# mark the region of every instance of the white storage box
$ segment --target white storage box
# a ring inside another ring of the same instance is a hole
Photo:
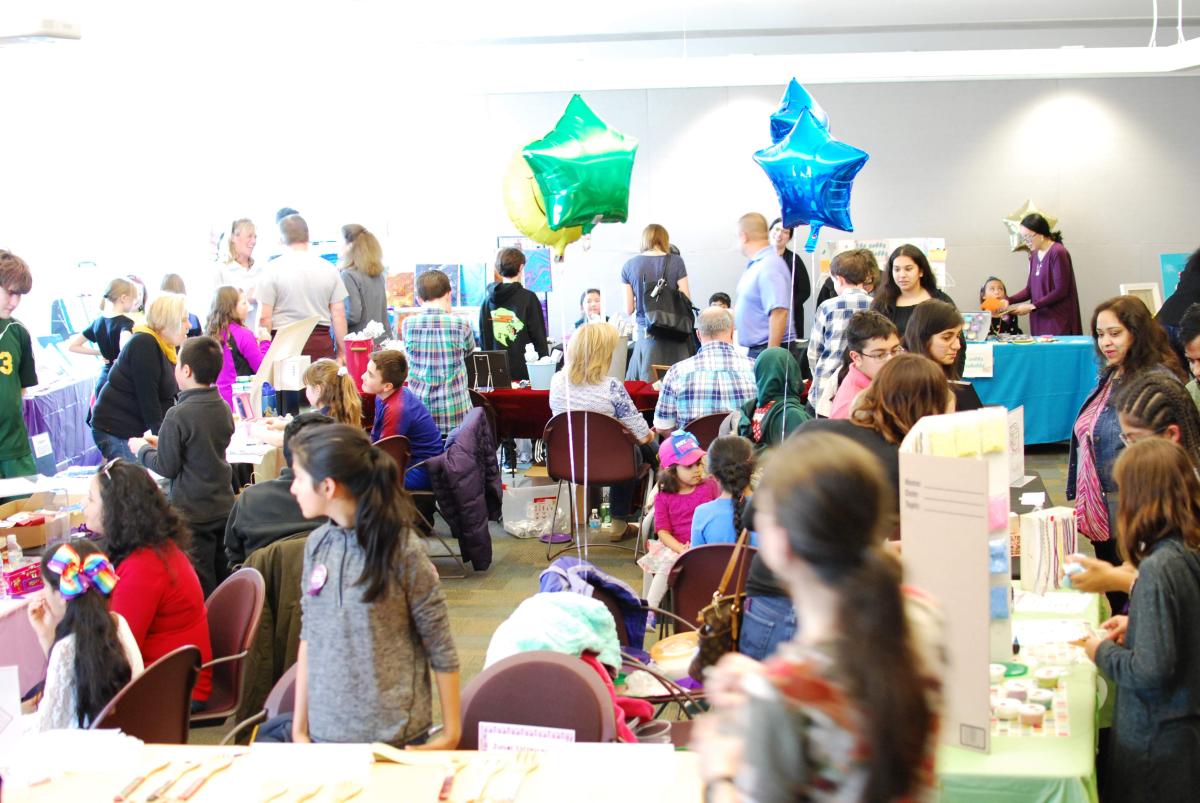
[[[273,386],[276,390],[301,391],[305,389],[303,377],[311,362],[311,358],[306,354],[275,361],[273,368]]]

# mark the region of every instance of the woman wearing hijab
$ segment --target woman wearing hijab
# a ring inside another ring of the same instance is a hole
[[[774,347],[762,351],[755,363],[756,399],[748,402],[741,408],[737,429],[738,434],[751,440],[760,451],[780,444],[792,432],[810,418],[804,407],[799,364],[786,348]]]

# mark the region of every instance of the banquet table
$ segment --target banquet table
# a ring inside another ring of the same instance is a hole
[[[8,599],[0,600],[0,666],[16,666],[18,670],[19,688],[22,697],[44,678],[46,666],[46,657],[43,653],[35,632],[27,619],[26,610],[28,598],[14,600]]]
[[[310,800],[320,803],[340,799],[434,803],[454,761],[466,766],[456,774],[448,801],[463,803],[478,795],[487,781],[488,797],[516,789],[515,802],[655,800],[664,803],[699,803],[703,797],[697,755],[661,745],[570,744],[539,755],[537,767],[522,778],[510,770],[515,753],[443,752],[406,752],[400,757],[407,763],[371,763],[369,745],[300,744],[257,744],[247,748],[129,744],[129,739],[100,738],[104,741],[84,756],[78,748],[67,763],[59,755],[42,783],[4,784],[4,803],[75,800],[111,800],[134,778],[169,761],[171,765],[143,783],[134,797],[141,800],[168,779],[178,775],[185,761],[204,762],[176,788],[185,789],[222,757],[238,755],[229,768],[211,777],[191,799],[195,803],[264,800],[276,792],[278,801],[305,799],[301,794],[321,788]],[[41,775],[40,771],[26,767],[25,774]],[[345,797],[357,788],[362,790],[350,799]]]
[[[1097,730],[1097,681],[1103,681],[1092,664],[1085,661],[1070,666],[1066,681],[1069,712],[1069,736],[992,736],[990,753],[981,753],[963,748],[943,745],[938,749],[937,774],[943,803],[966,801],[985,803],[1028,801],[1032,800],[1059,803],[1095,803],[1097,796],[1095,757]],[[1014,623],[1044,623],[1052,628],[1057,622],[1079,620],[1092,627],[1098,626],[1101,619],[1100,595],[1089,594],[1083,611],[1015,612]],[[1078,596],[1078,592],[1051,592],[1046,599],[1065,595]],[[1031,651],[1025,646],[1022,657]]]
[[[87,417],[96,380],[95,376],[61,381],[44,388],[35,388],[22,399],[23,416],[29,437],[48,432],[59,471],[71,465],[99,465],[102,461],[100,453],[93,440]]]
[[[1085,336],[1062,336],[1051,342],[1016,343],[991,342],[993,353],[993,376],[989,378],[974,378],[970,380],[984,405],[997,405],[1012,409],[1024,405],[1025,444],[1053,443],[1070,439],[1072,425],[1086,397],[1096,384],[1099,366],[1093,339]]]
[[[502,438],[517,438],[540,439],[547,423],[552,416],[549,401],[549,391],[524,388],[502,388],[481,394],[491,403],[496,412],[498,436]],[[658,401],[658,393],[649,382],[628,381],[624,384],[638,410],[653,409]]]

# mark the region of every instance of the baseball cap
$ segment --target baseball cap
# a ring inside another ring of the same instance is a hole
[[[705,452],[700,446],[695,436],[688,432],[681,430],[676,430],[660,445],[659,456],[661,467],[666,468],[676,465],[690,466],[704,458]]]

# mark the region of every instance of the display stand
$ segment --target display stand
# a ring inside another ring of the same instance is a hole
[[[263,383],[271,381],[274,375],[274,363],[293,357],[300,356],[313,331],[321,319],[317,316],[313,316],[280,327],[273,336],[270,348],[264,356],[259,368],[252,379],[251,398],[255,412],[261,410],[261,392]]]
[[[946,744],[987,752],[990,748],[989,663],[1008,661],[1012,655],[1011,602],[1008,521],[1009,495],[1008,414],[1001,408],[986,409],[920,419],[902,443],[900,456],[902,557],[906,582],[927,591],[939,601],[946,624],[945,641],[949,654],[944,686],[945,708],[941,739]]]

